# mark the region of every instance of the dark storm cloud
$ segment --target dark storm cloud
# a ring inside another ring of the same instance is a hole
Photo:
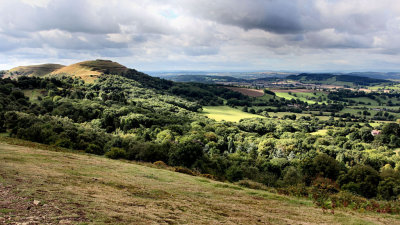
[[[260,29],[271,32],[284,34],[289,33],[299,33],[318,28],[319,12],[316,10],[312,1],[298,0],[287,1],[269,0],[255,0],[251,1],[233,0],[222,0],[218,1],[210,0],[205,0],[203,1],[192,1],[188,4],[188,1],[184,1],[188,6],[190,12],[205,19],[214,20],[221,23],[231,25],[238,26],[246,30],[253,29]]]

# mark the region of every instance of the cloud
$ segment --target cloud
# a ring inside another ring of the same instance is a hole
[[[55,0],[0,0],[0,59],[4,60],[0,66],[15,65],[19,62],[72,62],[95,58],[108,58],[123,62],[128,66],[150,70],[174,68],[209,69],[237,69],[317,69],[321,68],[334,69],[346,62],[352,62],[345,65],[355,69],[369,67],[373,69],[400,68],[395,62],[400,58],[400,7],[396,0],[255,0],[249,1],[233,0]]]
[[[267,0],[268,1],[262,0],[244,1],[238,0],[222,0],[218,1],[208,0],[202,1],[185,1],[189,10],[190,14],[196,15],[204,19],[213,20],[221,23],[240,27],[246,30],[253,29],[261,29],[270,32],[286,34],[284,33],[297,33],[306,31],[310,29],[315,29],[315,18],[319,16],[319,13],[314,8],[312,4],[307,3],[312,1],[298,0],[287,1]]]

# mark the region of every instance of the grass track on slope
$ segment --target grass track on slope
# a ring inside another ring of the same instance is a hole
[[[7,192],[17,196],[22,196],[28,201],[38,200],[42,203],[30,209],[25,209],[17,211],[12,208],[14,203],[8,205],[0,210],[0,218],[11,218],[11,222],[27,222],[28,217],[32,217],[32,213],[50,206],[57,208],[57,214],[47,216],[45,221],[56,225],[60,220],[76,224],[179,224],[183,223],[196,224],[351,224],[400,224],[400,216],[337,210],[335,214],[323,213],[321,209],[313,207],[311,202],[307,200],[287,197],[263,191],[244,188],[235,185],[187,175],[130,162],[107,159],[103,157],[70,152],[45,150],[29,147],[6,144],[5,142],[31,146],[44,146],[6,138],[0,138],[0,191],[6,187],[14,187]],[[16,216],[26,211],[27,217]],[[79,223],[73,218],[80,218]]]

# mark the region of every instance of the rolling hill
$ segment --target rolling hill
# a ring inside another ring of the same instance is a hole
[[[353,85],[357,86],[358,85],[364,85],[368,86],[371,85],[384,83],[388,83],[392,82],[392,81],[381,79],[351,75],[338,75],[327,73],[301,73],[303,74],[295,75],[291,75],[285,78],[287,79],[299,81],[305,83],[323,84],[330,85],[349,85],[349,86]]]
[[[98,59],[98,60],[89,61],[85,61],[73,64],[59,69],[51,72],[50,75],[70,75],[74,77],[78,77],[82,78],[86,82],[92,82],[96,79],[103,74],[113,74],[120,75],[128,71],[128,68],[118,63],[108,60],[102,60]]]
[[[31,77],[34,76],[39,77],[59,75],[65,75],[82,78],[86,82],[92,82],[96,79],[103,74],[108,74],[121,75],[126,73],[129,69],[121,64],[109,60],[105,60],[97,59],[98,60],[85,61],[66,66],[58,64],[46,64],[26,66],[22,66],[16,67],[4,73],[3,78],[16,78],[20,76],[27,76]]]
[[[66,66],[58,64],[42,64],[40,65],[22,66],[16,67],[8,71],[4,74],[4,78],[14,78],[20,76],[38,76],[40,77],[48,74],[52,72],[60,69]]]

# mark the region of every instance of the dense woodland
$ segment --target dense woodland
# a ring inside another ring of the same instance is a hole
[[[268,101],[243,95],[217,85],[192,83],[177,83],[152,77],[134,70],[118,75],[103,75],[93,83],[85,83],[81,80],[65,76],[47,78],[21,77],[17,80],[0,79],[0,131],[13,137],[105,156],[115,159],[122,158],[132,160],[151,162],[161,161],[171,166],[187,168],[194,173],[207,174],[215,179],[236,182],[254,182],[274,188],[282,193],[303,196],[312,196],[316,203],[324,207],[328,199],[344,198],[352,204],[364,198],[391,201],[398,200],[400,193],[400,158],[395,151],[400,145],[400,125],[391,121],[378,128],[382,132],[374,137],[371,133],[373,129],[367,121],[356,115],[323,121],[315,117],[290,115],[279,119],[266,117],[262,118],[243,119],[239,123],[212,120],[200,113],[205,105],[229,105],[233,107],[244,107],[248,110],[255,106],[272,106],[284,111],[294,111],[303,109],[336,113],[352,102],[345,100],[353,96],[375,98],[377,95],[347,91],[341,91],[327,95],[331,104],[310,104],[297,100],[286,100],[266,91],[271,97]],[[381,93],[378,97],[399,98],[398,94]],[[328,129],[325,135],[311,134],[322,129]],[[268,112],[254,110],[254,113],[267,116]],[[287,104],[300,104],[299,108],[290,108]]]

